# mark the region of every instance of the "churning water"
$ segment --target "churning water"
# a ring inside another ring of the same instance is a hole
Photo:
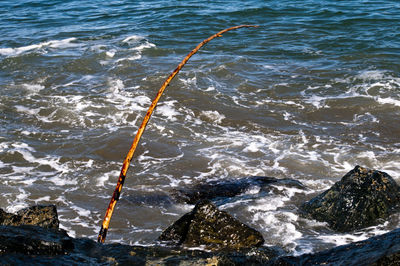
[[[219,207],[261,232],[268,245],[277,245],[294,254],[318,250],[366,238],[399,227],[400,217],[396,214],[383,224],[348,234],[339,234],[328,229],[325,224],[303,218],[298,215],[299,205],[329,187],[357,164],[387,172],[399,183],[400,175],[400,3],[396,0],[377,1],[367,0],[338,1],[322,0],[289,1],[285,0],[253,1],[86,1],[2,0],[0,7],[0,207],[10,212],[34,204],[57,204],[62,227],[72,236],[96,239],[102,219],[116,183],[122,163],[149,104],[165,79],[189,51],[205,38],[227,27],[243,24],[258,24],[260,28],[245,28],[230,32],[212,41],[193,57],[166,90],[145,132],[129,171],[121,197],[111,222],[107,241],[150,246],[165,228],[194,206],[164,200],[172,189],[206,181],[262,175],[300,180],[308,189],[277,187],[279,194],[263,194],[255,187]]]

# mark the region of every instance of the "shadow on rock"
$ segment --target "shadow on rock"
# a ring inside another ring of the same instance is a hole
[[[363,228],[370,226],[375,225],[397,210],[399,210],[400,196],[400,188],[394,180],[386,173],[357,166],[349,172],[338,182],[334,184],[331,188],[302,205],[302,210],[309,216],[319,221],[327,222],[332,229],[342,232],[346,232]]]

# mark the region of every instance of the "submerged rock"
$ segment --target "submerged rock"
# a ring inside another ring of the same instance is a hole
[[[400,199],[400,188],[394,180],[386,173],[357,166],[349,172],[338,182],[334,184],[331,188],[307,202],[301,208],[313,218],[319,221],[323,221],[328,223],[330,227],[338,231],[344,232],[359,229],[377,224],[380,219],[385,219],[399,207]]]
[[[25,208],[18,211],[16,215],[9,213],[5,212],[4,210],[0,209],[0,225],[10,225],[14,226],[25,225],[33,225],[40,226],[45,228],[49,228],[58,229],[59,227],[59,222],[58,217],[57,210],[55,205],[38,205]]]
[[[179,202],[184,202],[190,204],[194,204],[201,200],[206,199],[211,200],[226,197],[233,197],[243,193],[251,187],[258,187],[264,191],[272,190],[274,185],[283,185],[289,187],[293,187],[301,189],[305,189],[301,182],[291,179],[279,179],[271,177],[259,176],[250,177],[241,179],[234,179],[219,181],[211,181],[206,183],[198,184],[192,187],[172,190],[172,197]]]
[[[182,245],[189,247],[204,247],[208,249],[238,249],[256,247],[261,246],[264,242],[262,235],[257,231],[242,223],[227,213],[219,210],[209,200],[203,200],[198,203],[191,212],[186,214],[165,230],[159,238],[162,241],[169,241],[175,244]]]

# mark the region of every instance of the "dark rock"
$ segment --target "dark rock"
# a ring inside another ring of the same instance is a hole
[[[258,176],[251,177],[235,180],[234,179],[219,181],[212,181],[205,183],[196,185],[192,187],[188,188],[176,189],[172,191],[172,196],[176,201],[190,204],[194,204],[200,200],[206,199],[211,200],[224,197],[233,197],[243,193],[248,189],[254,186],[260,187],[264,191],[268,191],[273,189],[272,185],[284,185],[288,187],[295,187],[301,189],[305,189],[301,182],[291,179],[277,179],[272,177]]]
[[[353,265],[357,266],[360,265],[400,265],[400,228],[391,232],[362,241],[357,242],[312,254],[305,254],[297,257],[289,256],[280,257],[270,261],[269,265]]]
[[[18,227],[10,226],[0,226],[0,260],[2,265],[22,265],[26,264],[33,265],[147,265],[203,265],[207,264],[216,265],[265,265],[270,259],[279,255],[279,251],[270,248],[264,247],[246,249],[239,251],[226,251],[210,252],[198,250],[190,250],[178,248],[155,246],[146,247],[115,244],[100,244],[92,240],[83,238],[77,239],[71,238],[62,230],[57,230],[32,226],[22,226]]]
[[[23,225],[21,226],[0,226],[0,254],[11,253],[19,253],[33,255],[54,255],[65,254],[67,251],[72,250],[73,246],[72,239],[68,236],[66,232],[62,230],[48,229],[36,226]]]
[[[120,265],[248,265],[374,265],[400,265],[400,229],[362,241],[338,247],[328,250],[312,254],[304,254],[300,256],[282,256],[278,251],[265,247],[254,248],[237,251],[228,250],[207,252],[207,251],[185,249],[174,247],[151,246],[147,247],[123,245],[119,244],[100,244],[92,240],[83,238],[78,239],[70,238],[61,230],[48,229],[35,226],[23,226],[19,227],[7,226],[0,226],[0,260],[2,265]]]
[[[257,231],[242,223],[227,213],[219,210],[209,200],[205,200],[199,202],[190,213],[186,214],[165,230],[159,238],[162,241],[170,241],[176,244],[191,247],[198,247],[203,246],[208,249],[237,249],[261,246],[264,242],[262,235]]]
[[[302,210],[318,221],[323,221],[328,223],[330,227],[338,231],[344,232],[359,229],[377,224],[381,219],[385,219],[399,207],[400,195],[400,188],[393,179],[387,174],[381,171],[371,170],[358,166],[356,166],[353,170],[347,173],[340,181],[336,183],[328,190],[302,205]]]
[[[358,265],[400,265],[400,229],[362,241],[312,254],[305,254],[297,257],[291,256],[283,256],[281,251],[263,246],[236,250],[227,249],[210,251],[194,250],[176,247],[156,246],[145,247],[116,244],[100,244],[92,240],[83,238],[77,239],[69,237],[65,231],[28,225],[20,226],[0,226],[0,264],[5,265],[137,265]],[[197,213],[214,213],[216,208],[208,202],[197,204],[199,209],[203,207],[209,210],[198,210]],[[237,228],[235,234],[239,233],[242,228]],[[218,218],[212,222],[218,225]],[[219,218],[218,214],[210,217]],[[211,224],[207,225],[215,229]],[[245,230],[249,229],[245,225]],[[193,209],[192,213],[196,213]]]
[[[19,210],[16,215],[8,213],[0,209],[0,225],[10,225],[14,226],[25,225],[33,225],[40,226],[46,228],[51,228],[58,229],[59,225],[57,210],[55,205],[50,205],[46,206],[38,205]]]

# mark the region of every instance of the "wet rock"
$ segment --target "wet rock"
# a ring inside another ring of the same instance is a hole
[[[100,244],[92,240],[84,238],[75,239],[68,237],[65,231],[43,228],[35,226],[22,226],[18,227],[8,226],[0,226],[0,264],[10,265],[143,265],[281,265],[400,265],[400,229],[362,241],[311,254],[304,254],[298,257],[290,256],[283,256],[278,251],[265,247],[251,248],[238,251],[226,250],[209,252],[200,250],[193,250],[174,247],[151,246],[147,247],[116,244]]]
[[[377,224],[398,209],[400,201],[400,188],[393,179],[386,173],[357,166],[349,172],[338,182],[334,184],[331,188],[314,198],[304,204],[302,208],[308,215],[317,220],[327,222],[332,229],[343,232],[359,229]]]
[[[100,244],[92,240],[83,238],[77,239],[71,238],[73,243],[73,249],[67,249],[67,253],[53,254],[38,254],[26,253],[26,250],[22,249],[17,253],[6,252],[0,253],[0,258],[1,264],[12,265],[22,265],[26,264],[33,265],[265,265],[270,259],[279,255],[279,252],[265,247],[255,248],[238,251],[226,251],[210,252],[199,250],[190,250],[186,249],[156,246],[143,247],[118,244]],[[41,230],[52,230],[46,228]]]
[[[237,250],[226,249],[210,251],[194,250],[177,247],[155,246],[146,247],[117,244],[100,244],[92,240],[84,238],[70,238],[65,231],[28,225],[21,226],[0,226],[0,260],[2,265],[138,265],[400,265],[400,229],[362,241],[312,254],[305,254],[297,257],[291,256],[283,256],[282,251],[266,247],[256,247]],[[210,213],[215,212],[216,208],[206,201],[198,204],[199,210],[203,207],[210,209],[196,212]],[[218,223],[218,219],[208,222]],[[219,218],[219,215],[213,215],[210,217]],[[240,232],[241,228],[235,228]]]
[[[219,198],[224,198],[233,197],[243,193],[252,187],[257,187],[266,192],[273,189],[273,185],[283,185],[289,187],[294,187],[300,189],[305,189],[301,182],[291,179],[279,179],[271,177],[259,176],[250,177],[236,180],[233,179],[221,181],[212,181],[187,188],[176,189],[172,191],[172,196],[176,201],[190,204],[194,204],[203,199],[213,200]]]
[[[204,247],[208,249],[237,249],[255,247],[261,246],[264,242],[262,235],[257,231],[242,223],[227,213],[219,210],[209,200],[203,200],[198,203],[191,212],[186,214],[165,230],[159,238],[162,241],[169,241],[175,244],[190,247]]]
[[[0,226],[0,254],[19,253],[33,255],[52,255],[65,254],[67,251],[72,250],[73,246],[72,240],[64,230],[59,230],[44,228],[36,226],[23,225],[21,226]]]
[[[391,232],[362,241],[357,242],[312,254],[305,254],[297,257],[289,256],[284,256],[270,261],[268,265],[357,265],[400,265],[400,228]]]
[[[9,213],[5,212],[4,210],[0,209],[0,225],[10,225],[14,226],[25,225],[33,225],[40,226],[46,228],[51,228],[58,229],[59,225],[57,210],[55,205],[46,205],[48,206],[40,205],[32,206],[18,211],[16,215]]]

